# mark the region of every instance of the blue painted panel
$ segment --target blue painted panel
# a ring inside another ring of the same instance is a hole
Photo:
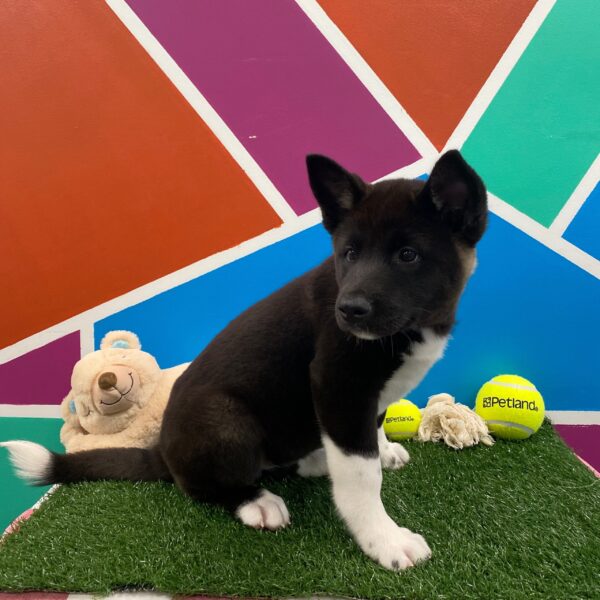
[[[600,260],[600,181],[596,186],[583,205],[566,231],[564,237],[584,251]]]
[[[331,253],[331,240],[320,224],[223,267],[100,321],[94,325],[96,348],[107,331],[118,329],[128,329],[138,334],[144,350],[154,355],[163,368],[191,360],[234,318],[249,306],[321,262]]]
[[[596,279],[492,214],[489,230],[480,246],[478,269],[469,284],[459,310],[458,324],[444,360],[435,367],[411,398],[422,407],[429,395],[442,391],[452,393],[461,402],[472,404],[478,387],[494,375],[505,372],[517,373],[533,381],[545,396],[548,409],[557,410],[600,410],[600,380],[595,373],[600,356],[596,341],[600,335],[600,320],[594,316],[600,305],[600,287]],[[165,367],[192,359],[223,326],[248,306],[322,260],[330,252],[330,241],[321,226],[317,226],[106,319],[96,324],[96,340],[110,329],[131,329],[139,334],[145,349],[156,355],[161,365]]]
[[[502,373],[516,373],[532,381],[541,390],[549,410],[600,410],[600,380],[596,373],[600,359],[600,349],[596,343],[600,333],[600,320],[597,316],[600,304],[600,284],[595,278],[496,216],[491,215],[489,228],[480,245],[478,267],[467,287],[458,312],[458,322],[444,360],[437,364],[412,396],[421,407],[431,394],[446,391],[456,396],[458,401],[472,406],[478,389],[489,378]]]

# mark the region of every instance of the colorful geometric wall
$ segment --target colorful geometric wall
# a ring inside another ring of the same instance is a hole
[[[31,419],[31,438],[50,439],[59,428],[57,406],[68,389],[71,367],[81,354],[92,350],[109,328],[133,329],[164,367],[192,359],[218,330],[246,307],[328,256],[330,246],[305,177],[303,156],[310,151],[327,154],[371,181],[388,176],[416,177],[427,173],[442,150],[459,147],[489,185],[492,218],[480,250],[480,263],[461,304],[459,322],[445,360],[435,367],[412,398],[422,406],[430,393],[444,390],[469,403],[479,385],[494,374],[511,370],[534,380],[545,396],[548,409],[583,424],[599,420],[600,385],[597,377],[600,291],[600,102],[598,24],[600,4],[594,0],[489,0],[389,2],[385,0],[231,0],[224,2],[137,0],[44,0],[34,3],[10,0],[0,3],[0,78],[0,187],[0,274],[4,291],[0,296],[0,437],[14,436],[18,417]]]

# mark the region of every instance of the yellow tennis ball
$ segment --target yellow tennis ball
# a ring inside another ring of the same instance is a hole
[[[402,399],[388,406],[385,416],[383,424],[384,431],[389,439],[395,441],[405,440],[413,437],[417,434],[421,419],[421,413],[418,407],[407,399]]]
[[[545,408],[543,398],[533,383],[517,375],[498,375],[483,385],[479,391],[476,399],[475,410],[486,422],[491,433],[497,437],[504,439],[519,440],[528,438],[539,429],[543,421]]]

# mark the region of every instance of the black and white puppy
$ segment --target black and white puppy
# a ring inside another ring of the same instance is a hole
[[[408,454],[400,444],[388,442],[380,428],[387,405],[409,393],[444,352],[461,292],[475,265],[475,246],[485,230],[487,213],[486,192],[482,181],[456,150],[440,157],[427,182],[401,179],[369,184],[326,157],[313,155],[307,159],[310,184],[322,211],[324,225],[333,237],[334,256],[244,312],[219,333],[176,382],[165,413],[159,444],[153,449],[108,449],[59,456],[28,442],[5,442],[20,473],[35,483],[46,484],[105,479],[171,480],[197,501],[218,503],[230,508],[243,523],[256,528],[278,529],[290,523],[285,501],[258,485],[262,472],[269,468],[296,464],[301,475],[330,475],[337,509],[362,551],[388,569],[402,570],[430,557],[430,550],[423,537],[397,525],[387,514],[380,498],[382,467],[399,468],[408,461]]]

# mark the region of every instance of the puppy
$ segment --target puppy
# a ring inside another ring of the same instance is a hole
[[[408,461],[408,454],[400,444],[387,442],[381,427],[387,405],[409,393],[444,352],[461,293],[475,265],[475,247],[485,229],[487,217],[486,190],[480,178],[456,150],[439,157],[427,182],[401,179],[369,184],[328,158],[311,154],[307,159],[309,182],[321,209],[324,226],[333,238],[333,257],[248,309],[218,334],[175,383],[165,413],[158,446],[151,449],[104,449],[59,456],[28,442],[5,442],[21,475],[38,484],[61,483],[103,479],[170,480],[196,500],[226,505],[246,526],[276,530],[289,524],[289,514],[283,499],[260,487],[261,473],[272,467],[296,465],[300,475],[329,475],[338,512],[362,551],[388,569],[402,570],[428,558],[431,552],[423,537],[397,525],[387,514],[380,498],[382,467],[399,468]]]

